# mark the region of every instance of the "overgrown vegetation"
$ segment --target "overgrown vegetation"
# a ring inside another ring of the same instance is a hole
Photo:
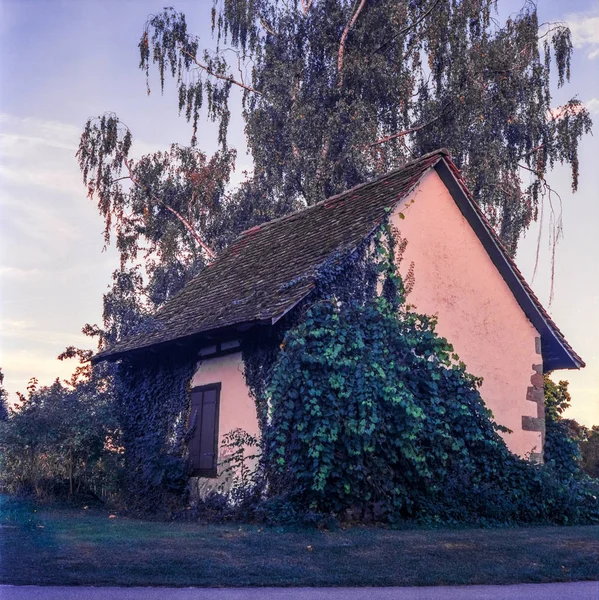
[[[571,431],[570,421],[563,419],[561,415],[570,405],[571,398],[568,389],[568,382],[562,380],[557,384],[552,381],[549,376],[545,374],[544,381],[546,434],[545,445],[545,460],[553,464],[557,470],[566,474],[577,473],[581,467],[581,455],[579,446],[580,438]]]
[[[585,428],[585,435],[580,444],[580,446],[582,457],[582,469],[591,477],[599,479],[599,425],[595,425],[590,428],[591,429]]]
[[[2,368],[0,368],[0,421],[5,421],[8,417],[9,412],[8,411],[8,394],[3,386],[4,375],[2,372]]]
[[[69,389],[60,383],[38,390],[35,384],[7,425],[4,473],[22,486],[31,485],[39,495],[43,482],[69,481],[71,496],[74,482],[89,480],[109,454],[123,463],[122,496],[128,511],[214,520],[245,519],[270,522],[305,522],[330,525],[342,521],[420,522],[428,524],[599,523],[599,486],[580,470],[580,455],[560,416],[569,403],[566,383],[554,384],[547,378],[547,465],[540,466],[514,456],[507,448],[478,392],[480,381],[466,372],[448,341],[436,335],[434,318],[412,312],[406,303],[406,289],[396,267],[406,246],[386,222],[357,249],[349,254],[334,256],[320,267],[315,290],[293,314],[265,336],[251,336],[243,346],[247,380],[254,395],[262,431],[258,470],[249,472],[242,448],[258,443],[239,430],[228,435],[230,480],[201,500],[190,498],[185,445],[192,433],[187,422],[189,385],[196,366],[195,353],[187,348],[122,361],[114,374],[116,395],[82,402],[84,385],[90,385],[91,371],[76,374]],[[89,411],[109,407],[114,429],[106,431],[105,420]],[[192,511],[184,510],[191,500]]]
[[[67,498],[109,498],[116,495],[120,486],[122,463],[122,442],[119,425],[114,410],[114,398],[105,367],[92,375],[90,367],[79,367],[69,382],[61,382],[57,379],[52,385],[40,387],[34,378],[29,383],[26,395],[20,394],[7,419],[0,422],[0,488],[5,492],[33,496],[38,499]],[[83,354],[83,360],[89,359],[89,353],[69,348],[62,356],[66,358]]]
[[[181,506],[181,498],[189,479],[185,459],[190,432],[187,420],[189,408],[189,391],[191,379],[196,369],[197,359],[193,352],[170,350],[167,354],[161,353],[155,356],[144,356],[142,360],[123,360],[119,366],[116,378],[116,412],[122,432],[125,452],[125,473],[123,494],[126,505],[131,512],[149,512],[165,514]]]
[[[269,464],[276,476],[272,491],[293,505],[299,514],[309,507],[317,514],[396,521],[408,518],[426,522],[546,522],[571,523],[599,521],[598,486],[576,469],[570,471],[529,463],[511,454],[490,420],[478,391],[477,381],[450,359],[451,346],[436,335],[429,319],[407,313],[398,319],[381,297],[366,305],[337,308],[333,302],[320,302],[307,312],[305,320],[285,337],[284,346],[271,386],[272,419],[267,442]]]
[[[569,383],[565,381],[553,382],[547,374],[544,379],[546,433],[545,450],[545,460],[553,463],[556,469],[564,473],[575,473],[581,471],[594,478],[599,478],[599,426],[596,425],[589,429],[572,419],[567,419],[562,416],[565,410],[570,407],[571,398],[568,388]]]

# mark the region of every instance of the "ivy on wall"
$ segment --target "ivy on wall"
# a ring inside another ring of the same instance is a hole
[[[128,509],[134,512],[162,513],[172,511],[181,504],[189,477],[186,461],[186,448],[191,432],[187,425],[190,383],[198,364],[196,353],[188,349],[177,349],[120,361],[117,379],[117,412],[122,429],[125,452],[125,501]]]

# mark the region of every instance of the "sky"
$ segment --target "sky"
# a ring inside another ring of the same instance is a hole
[[[76,365],[56,360],[67,345],[90,347],[90,340],[80,333],[84,323],[101,323],[102,295],[107,290],[112,272],[118,268],[118,253],[111,247],[104,249],[103,222],[93,201],[87,199],[75,157],[79,137],[86,119],[112,110],[130,127],[134,137],[132,157],[167,148],[172,142],[189,143],[191,127],[177,115],[174,90],[168,86],[163,97],[155,80],[150,96],[146,94],[144,74],[137,68],[139,60],[137,44],[149,13],[161,11],[164,3],[142,0],[0,0],[0,362],[11,401],[33,375],[45,386],[58,377],[68,377]],[[588,426],[599,423],[599,175],[596,164],[599,153],[599,0],[538,0],[540,21],[569,23],[575,47],[571,82],[553,94],[556,107],[575,95],[589,108],[595,121],[592,135],[581,143],[579,192],[571,194],[568,168],[556,166],[548,181],[562,196],[564,233],[555,253],[554,297],[550,307],[551,251],[549,240],[549,205],[545,206],[543,223],[534,225],[520,244],[516,262],[572,346],[588,364],[583,370],[554,372],[553,379],[569,379],[573,405],[566,415]],[[210,0],[171,1],[175,8],[186,14],[190,31],[199,34],[202,45],[210,46]],[[252,166],[245,152],[242,120],[233,110],[231,145],[238,149],[237,174]],[[203,121],[200,126],[200,146],[210,154],[216,149],[214,125]],[[500,16],[505,16],[523,6],[525,0],[499,0]],[[539,264],[533,277],[540,234]]]

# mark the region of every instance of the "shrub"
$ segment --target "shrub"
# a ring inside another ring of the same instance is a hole
[[[306,311],[303,319],[285,335],[269,389],[270,418],[264,441],[265,468],[269,476],[269,496],[292,503],[298,511],[392,521],[411,517],[429,523],[474,521],[482,523],[548,522],[573,523],[599,520],[597,489],[576,472],[535,465],[513,455],[507,448],[478,392],[480,381],[467,373],[452,351],[451,344],[436,334],[434,319],[408,311],[398,293],[395,303],[383,294],[365,302],[336,300],[334,296],[315,303]]]
[[[576,433],[577,429],[585,430],[574,421],[562,418],[563,412],[570,406],[571,398],[568,389],[569,382],[561,381],[557,384],[550,379],[549,375],[545,373],[544,378],[545,412],[546,434],[544,452],[546,462],[551,463],[556,470],[566,474],[576,474],[580,472],[582,458],[579,443],[584,436]]]
[[[67,387],[57,380],[50,386],[39,388],[35,379],[30,381],[27,396],[19,395],[20,402],[10,410],[9,418],[0,423],[0,485],[3,491],[20,494],[28,494],[43,498],[83,496],[102,490],[108,494],[116,494],[121,462],[119,433],[112,410],[112,399],[109,392],[90,385],[88,380],[75,387]]]

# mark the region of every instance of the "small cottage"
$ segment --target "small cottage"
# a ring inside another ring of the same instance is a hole
[[[190,413],[197,421],[188,449],[196,476],[216,477],[222,436],[237,427],[259,436],[259,426],[255,403],[246,384],[241,349],[242,341],[262,328],[272,327],[313,293],[319,266],[336,253],[352,252],[387,218],[408,242],[400,269],[405,270],[413,262],[414,285],[408,301],[421,313],[438,316],[437,331],[451,342],[470,373],[484,379],[480,393],[498,423],[512,431],[503,435],[509,448],[516,454],[542,460],[544,429],[543,373],[557,369],[577,369],[585,366],[534,294],[473,199],[460,174],[444,149],[410,162],[396,170],[294,214],[245,231],[231,245],[155,315],[161,326],[152,331],[127,338],[94,357],[93,361],[115,361],[133,355],[138,359],[149,353],[166,353],[181,346],[197,357],[198,367],[193,377]]]

